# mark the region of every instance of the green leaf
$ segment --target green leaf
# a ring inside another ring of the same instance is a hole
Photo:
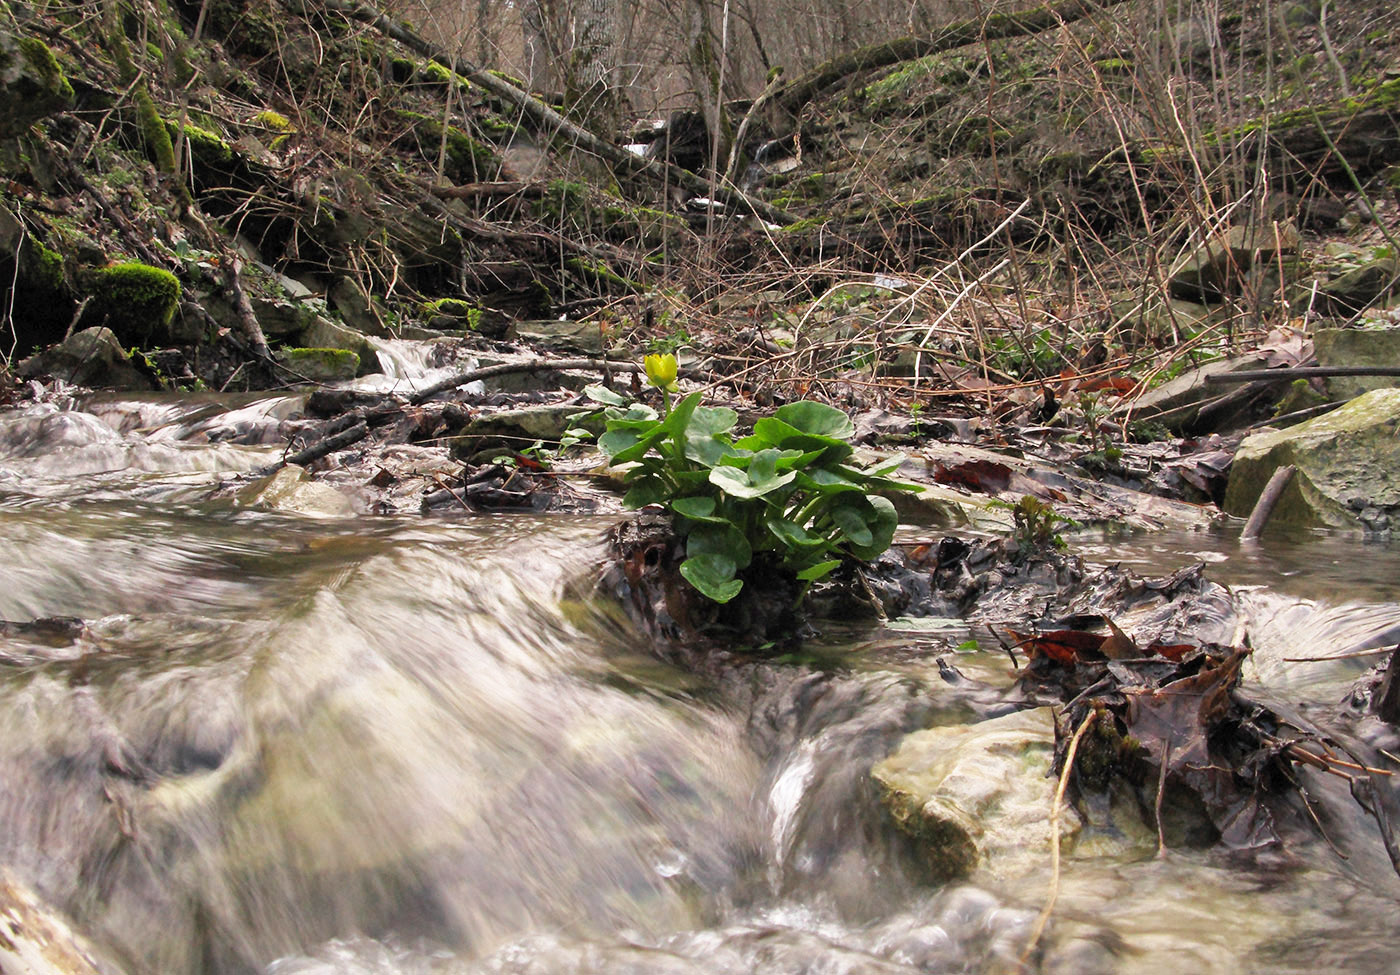
[[[650,504],[658,504],[665,500],[668,493],[666,484],[661,478],[653,475],[642,477],[632,484],[623,499],[624,506],[630,509],[636,509],[644,507]]]
[[[639,434],[635,431],[627,430],[609,431],[599,438],[599,447],[607,454],[614,465],[638,461],[656,444],[664,438],[664,431],[654,429],[646,434]]]
[[[628,398],[600,384],[592,384],[585,387],[583,392],[589,399],[602,404],[614,406],[625,406],[630,402]]]
[[[721,555],[731,560],[738,569],[746,568],[752,562],[752,546],[742,531],[729,522],[713,523],[706,522],[699,525],[691,531],[686,540],[686,553],[688,557],[710,554]]]
[[[753,435],[768,446],[806,451],[819,451],[830,462],[842,461],[853,452],[853,447],[844,441],[819,434],[811,434],[790,425],[775,417],[767,417],[756,422]]]
[[[873,543],[874,537],[870,526],[867,522],[868,512],[861,506],[853,504],[842,504],[833,507],[829,513],[832,520],[844,535],[843,542],[854,546],[867,547]]]
[[[712,436],[723,434],[731,430],[737,424],[738,416],[734,410],[726,407],[716,407],[710,408],[700,407],[695,410],[688,427],[688,432]]]
[[[755,475],[752,465],[757,464],[759,455],[755,455],[749,471],[730,466],[719,466],[712,469],[709,474],[709,481],[727,494],[739,499],[755,499],[771,493],[791,483],[796,477],[796,471],[780,475],[773,475],[770,462],[767,470]]]
[[[812,401],[800,401],[778,408],[773,416],[803,433],[844,440],[849,440],[855,433],[854,423],[843,411],[821,403]]]
[[[830,547],[830,543],[825,537],[808,531],[805,527],[787,519],[774,516],[767,518],[765,523],[769,530],[785,547],[800,550],[819,550]]]
[[[864,499],[870,510],[866,523],[870,530],[872,538],[869,544],[852,544],[847,546],[848,551],[858,559],[867,560],[874,559],[890,547],[898,524],[898,516],[893,504],[886,498],[878,496],[870,496]]]
[[[726,520],[714,514],[716,505],[714,497],[690,496],[673,499],[670,503],[672,508],[676,513],[692,520],[727,524]]]
[[[733,561],[719,554],[707,553],[687,558],[680,566],[680,573],[696,590],[716,603],[727,603],[741,591],[744,582],[734,578],[735,566]]]
[[[841,564],[840,560],[828,560],[811,566],[796,573],[796,579],[803,581],[815,581],[826,576]]]

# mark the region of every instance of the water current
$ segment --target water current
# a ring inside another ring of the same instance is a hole
[[[903,973],[1012,971],[1050,886],[1050,856],[1028,855],[1018,872],[938,885],[882,811],[868,772],[907,732],[970,714],[930,659],[968,634],[833,623],[812,661],[738,665],[722,676],[692,674],[659,661],[643,636],[604,608],[568,595],[601,557],[605,519],[467,516],[307,517],[244,509],[212,496],[212,488],[277,456],[277,424],[301,407],[296,397],[97,398],[0,414],[0,620],[77,617],[83,629],[0,634],[0,863],[69,915],[123,972],[450,975],[474,973]],[[1317,840],[1266,861],[1237,861],[1208,850],[1067,855],[1042,972],[1392,972],[1397,885],[1376,845],[1342,843],[1347,860]],[[1332,703],[1367,662],[1291,663],[1397,637],[1397,548],[1325,535],[1242,548],[1230,534],[1079,538],[1084,557],[1157,572],[1206,558],[1211,578],[1244,591],[1256,653],[1248,679],[1287,699]],[[1005,658],[964,652],[964,672],[1005,677]],[[1334,833],[1363,832],[1364,820],[1335,818]]]

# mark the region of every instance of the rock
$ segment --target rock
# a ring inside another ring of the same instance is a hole
[[[1261,384],[1243,384],[1219,387],[1206,385],[1206,376],[1243,370],[1260,369],[1269,365],[1266,357],[1258,353],[1228,359],[1216,360],[1186,372],[1137,397],[1124,401],[1116,412],[1130,411],[1134,420],[1151,420],[1162,424],[1179,435],[1197,435],[1227,429],[1243,414],[1248,421],[1256,418],[1246,409],[1254,397],[1241,395]]]
[[[94,270],[87,277],[88,290],[92,300],[87,316],[109,327],[122,342],[138,345],[158,345],[196,341],[201,334],[190,334],[176,319],[181,293],[180,280],[167,270],[136,262],[126,262]]]
[[[296,337],[302,347],[320,349],[341,349],[355,353],[359,357],[358,376],[382,371],[375,347],[361,333],[317,315],[308,326]]]
[[[104,326],[79,331],[61,343],[31,357],[20,364],[19,375],[26,378],[49,375],[77,385],[102,388],[148,390],[160,388],[159,383],[136,367],[115,334]]]
[[[389,333],[381,318],[376,312],[370,298],[357,282],[348,277],[342,276],[335,279],[331,285],[328,294],[329,302],[340,314],[347,326],[363,334],[379,337],[388,337]]]
[[[1275,508],[1270,524],[1310,527],[1329,527],[1384,531],[1400,525],[1400,387],[1370,391],[1333,412],[1284,430],[1271,430],[1251,436],[1242,443],[1233,461],[1224,506],[1228,514],[1248,516],[1269,478],[1277,468],[1291,464],[1297,469]]]
[[[72,109],[75,99],[74,91],[65,77],[57,60],[47,46],[36,37],[17,37],[6,29],[0,32],[0,139],[12,138],[23,134],[39,119]]]
[[[1172,297],[1193,302],[1214,302],[1226,296],[1240,294],[1242,284],[1251,270],[1269,271],[1271,265],[1276,266],[1280,256],[1296,256],[1299,240],[1298,230],[1289,222],[1232,226],[1224,235],[1205,242],[1175,267],[1169,277],[1168,286]]]
[[[354,352],[341,349],[311,348],[285,348],[275,351],[274,358],[283,368],[291,381],[306,381],[322,383],[340,382],[352,379],[359,373],[360,357]]]
[[[270,475],[246,485],[235,494],[235,506],[240,507],[324,517],[340,517],[355,514],[354,506],[349,498],[330,486],[313,480],[305,469],[295,465],[286,465]]]
[[[1330,314],[1351,315],[1368,307],[1379,299],[1400,293],[1400,258],[1386,257],[1372,261],[1345,273],[1323,285],[1318,292],[1322,310]]]
[[[505,411],[477,417],[461,428],[453,438],[452,454],[455,458],[468,459],[483,451],[498,451],[504,448],[518,450],[538,440],[557,442],[572,424],[571,418],[583,410],[577,405],[546,405],[516,410]]]
[[[604,341],[601,326],[596,322],[536,320],[519,322],[513,327],[516,338],[538,348],[561,353],[573,353],[587,355],[601,355],[604,349]]]
[[[108,959],[102,958],[75,933],[68,921],[7,870],[0,868],[0,974],[9,975],[118,975],[119,969]]]
[[[1038,708],[970,725],[937,727],[906,736],[894,754],[872,768],[872,773],[899,828],[921,843],[936,876],[948,879],[965,876],[980,868],[999,875],[1012,875],[1049,857],[1050,831],[1049,823],[1056,781],[1050,773],[1056,734],[1050,708]],[[1061,842],[1072,839],[1082,827],[1082,819],[1068,806],[1061,814]]]
[[[304,332],[314,326],[319,318],[324,318],[325,305],[315,298],[307,301],[257,297],[251,297],[250,301],[256,318],[266,337],[272,340],[284,339],[299,340]],[[237,320],[233,309],[226,302],[210,298],[202,304],[223,323],[232,323]]]
[[[1318,364],[1324,366],[1395,366],[1400,363],[1400,328],[1376,329],[1319,329],[1314,332],[1314,347]],[[1349,399],[1371,390],[1400,385],[1400,376],[1351,376],[1347,377],[1329,377],[1325,382],[1332,399]]]

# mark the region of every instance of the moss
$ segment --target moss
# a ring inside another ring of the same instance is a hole
[[[1132,61],[1124,58],[1107,58],[1094,63],[1094,67],[1101,74],[1113,76],[1129,75],[1133,73],[1134,66]]]
[[[24,37],[17,40],[0,36],[0,100],[0,138],[21,135],[35,122],[42,118],[72,108],[74,93],[57,60],[49,48],[36,38]]]
[[[270,109],[266,109],[253,116],[252,122],[256,124],[280,133],[290,132],[292,128],[291,122],[282,114]]]
[[[657,247],[662,245],[668,236],[689,232],[689,226],[685,220],[673,214],[646,207],[630,207],[622,205],[604,205],[600,211],[601,223],[605,229],[625,238],[639,240],[647,247]]]
[[[133,93],[138,115],[140,131],[148,153],[159,170],[168,174],[174,174],[176,170],[174,147],[166,122],[161,116],[149,92],[143,84],[139,84]]]
[[[279,364],[298,377],[318,382],[330,382],[354,378],[359,370],[360,356],[352,351],[335,348],[285,348],[277,351],[276,356]]]
[[[75,96],[73,90],[53,52],[39,39],[32,37],[23,37],[18,42],[19,52],[35,76],[52,96],[66,104],[72,102]]]
[[[581,258],[571,258],[564,261],[564,267],[579,277],[599,287],[605,291],[619,291],[629,293],[639,293],[645,290],[645,285],[619,275],[602,262],[589,261]]]
[[[781,228],[779,233],[793,235],[801,235],[819,229],[827,223],[828,218],[824,216],[817,216],[801,220]]]
[[[192,123],[187,122],[183,129],[183,134],[186,139],[191,159],[196,165],[220,169],[227,169],[232,166],[236,158],[235,152],[223,138],[214,132]],[[181,130],[176,122],[167,121],[166,125],[171,140],[180,137]]]
[[[443,176],[455,182],[472,182],[497,178],[500,171],[499,159],[491,149],[450,124],[446,130],[446,156]],[[437,163],[444,130],[440,120],[414,112],[400,111],[397,115],[411,126],[404,139],[411,142],[426,162]]]
[[[519,125],[507,121],[493,114],[489,114],[474,121],[474,127],[485,138],[498,143],[509,141],[519,130]]]
[[[108,327],[125,342],[163,337],[172,324],[181,294],[180,282],[173,274],[162,269],[135,262],[130,262],[99,269],[93,274],[91,292],[97,308],[106,313]]]

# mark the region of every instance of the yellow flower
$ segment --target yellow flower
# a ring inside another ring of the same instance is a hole
[[[669,392],[674,392],[678,391],[677,381],[678,365],[675,355],[669,354],[646,355],[644,362],[644,366],[649,384]]]

